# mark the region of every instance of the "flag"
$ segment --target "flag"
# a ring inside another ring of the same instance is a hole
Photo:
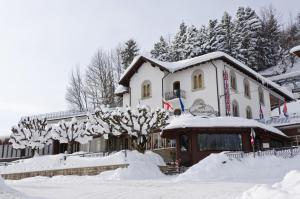
[[[185,108],[181,97],[179,93],[179,96],[178,96],[181,108],[181,111],[184,112],[185,110]]]
[[[259,117],[260,119],[264,119],[264,116],[261,104],[260,103],[260,108]]]
[[[286,101],[284,101],[284,103],[283,112],[285,117],[288,117],[288,113]]]
[[[254,142],[256,134],[253,128],[251,128],[251,134],[250,132],[251,140],[251,145],[254,145]]]
[[[164,108],[168,110],[171,110],[169,109],[173,110],[173,108],[171,104],[171,103],[168,102],[163,99],[162,101],[163,103]]]

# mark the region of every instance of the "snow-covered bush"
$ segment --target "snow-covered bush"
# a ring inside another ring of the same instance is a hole
[[[149,140],[151,132],[152,133],[159,130],[166,125],[166,122],[168,118],[168,114],[165,110],[161,109],[152,110],[144,106],[140,106],[136,108],[117,109],[111,113],[111,121],[114,125],[119,131],[125,132],[133,138],[134,148],[140,152],[144,153],[146,149],[146,144]]]
[[[67,143],[68,145],[67,149],[68,153],[72,153],[73,151],[73,146],[75,142],[77,142],[83,144],[87,143],[88,141],[92,140],[93,136],[93,135],[90,129],[89,130],[90,125],[84,123],[79,121],[74,117],[71,121],[67,122],[63,120],[58,123],[58,125],[53,127],[52,134],[52,138],[59,141],[61,143]]]
[[[34,118],[26,117],[28,118],[21,119],[17,126],[13,126],[12,129],[12,133],[9,140],[12,144],[13,148],[19,149],[23,149],[27,147],[31,148],[33,150],[34,154],[36,154],[35,152],[39,149],[44,148],[44,146],[50,144],[52,140],[51,137],[51,130],[52,128],[47,125],[47,123],[46,118]]]

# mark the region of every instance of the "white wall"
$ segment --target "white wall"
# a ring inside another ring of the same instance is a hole
[[[130,81],[131,102],[131,106],[133,107],[139,105],[146,105],[152,108],[162,107],[162,79],[164,75],[164,71],[163,73],[158,67],[154,67],[150,64],[151,63],[145,62],[132,77]],[[147,80],[151,82],[151,97],[146,99],[142,99],[142,83],[146,80]]]
[[[230,80],[230,71],[234,69],[236,77],[237,85],[237,91],[230,89],[230,101],[236,100],[238,102],[239,108],[239,113],[240,117],[246,117],[246,107],[250,105],[252,112],[252,116],[255,120],[259,118],[259,111],[260,107],[259,102],[258,88],[262,85],[258,82],[250,78],[245,74],[242,73],[226,63],[222,62],[218,62],[219,78],[222,81],[219,81],[220,87],[220,94],[222,97],[220,98],[221,108],[221,115],[225,116],[225,108],[224,87],[223,74],[224,66],[229,76],[228,84],[231,89]],[[265,104],[262,107],[265,118],[266,117],[270,116],[271,111],[269,90],[263,86],[262,86],[264,94],[264,100]],[[246,77],[249,82],[250,86],[250,98],[246,97],[244,94],[244,80]],[[231,108],[232,110],[232,106],[231,104]]]
[[[190,108],[196,99],[202,99],[207,104],[211,105],[217,112],[218,108],[216,85],[216,76],[215,69],[210,63],[206,63],[198,66],[181,71],[175,72],[174,74],[170,74],[165,78],[164,85],[164,93],[166,92],[173,91],[173,83],[180,80],[180,88],[186,92],[186,97],[183,101],[186,109]],[[198,69],[202,70],[203,74],[204,88],[197,90],[193,90],[192,83],[192,75],[194,71],[198,70]],[[174,108],[179,108],[179,99],[175,99],[171,101]]]

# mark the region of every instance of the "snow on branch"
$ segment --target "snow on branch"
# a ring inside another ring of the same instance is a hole
[[[14,148],[19,149],[23,149],[27,147],[28,147],[35,151],[35,150],[39,149],[44,148],[45,145],[49,145],[52,141],[51,136],[51,130],[52,128],[47,125],[47,123],[46,118],[34,118],[26,117],[28,118],[23,118],[18,124],[17,126],[13,126],[12,129],[12,133],[9,142],[11,142],[13,147]]]

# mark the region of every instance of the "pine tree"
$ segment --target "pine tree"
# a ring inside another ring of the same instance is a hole
[[[206,41],[204,45],[203,44],[204,49],[204,53],[208,53],[216,51],[219,43],[218,36],[219,34],[220,36],[220,28],[219,28],[217,20],[209,20],[209,22],[207,30],[205,39]]]
[[[258,54],[257,61],[258,66],[259,66],[258,70],[263,70],[270,67],[275,66],[278,64],[281,56],[280,53],[280,28],[277,18],[276,20],[275,12],[272,7],[263,10],[262,13],[261,21],[262,27],[258,33],[259,34],[259,38],[256,50]]]
[[[232,17],[226,12],[225,11],[220,24],[220,26],[219,24],[220,29],[218,37],[219,44],[218,45],[218,50],[219,50],[233,56],[233,57],[237,57],[236,56],[235,52],[236,46],[234,46],[234,25],[232,21]]]
[[[184,58],[190,58],[195,57],[198,53],[198,35],[198,31],[196,27],[192,25],[192,26],[187,29],[186,36],[186,41],[184,45]]]
[[[180,24],[179,30],[175,36],[170,49],[171,59],[171,61],[177,61],[185,59],[185,54],[184,50],[186,39],[187,26],[186,26],[184,22]]]
[[[122,63],[125,69],[130,65],[136,55],[137,56],[139,53],[139,49],[137,43],[132,39],[131,39],[126,42],[124,47],[121,52]]]
[[[151,49],[151,53],[152,57],[153,57],[161,61],[171,61],[169,50],[169,45],[161,35],[160,40],[160,41],[154,44],[154,47],[152,51]]]
[[[251,68],[258,71],[258,67],[256,62],[258,55],[256,49],[258,43],[258,39],[259,37],[258,33],[261,28],[261,22],[255,11],[248,7],[246,8],[240,7],[237,12],[236,17],[235,28],[235,32],[234,39],[235,37],[234,45],[238,46],[237,47],[237,51],[233,53],[236,54],[237,59],[238,59],[246,64]]]

